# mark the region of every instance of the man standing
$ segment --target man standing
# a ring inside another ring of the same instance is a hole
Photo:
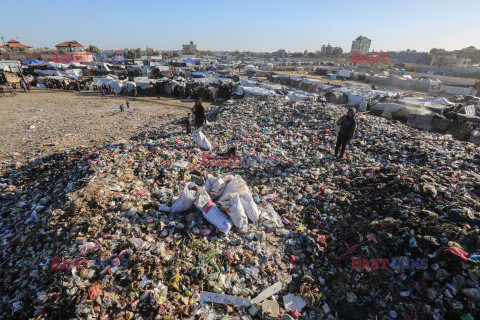
[[[202,100],[200,99],[196,99],[195,104],[195,105],[192,109],[192,111],[195,117],[195,128],[197,129],[205,125],[206,121],[205,109],[202,105]]]
[[[354,135],[356,126],[355,113],[354,109],[349,109],[347,115],[342,116],[337,122],[340,127],[337,138],[335,150],[335,156],[336,158],[340,150],[340,159],[343,158],[346,146],[350,142]]]

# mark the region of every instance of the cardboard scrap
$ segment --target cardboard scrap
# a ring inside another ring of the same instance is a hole
[[[276,283],[264,290],[256,297],[253,299],[251,301],[252,304],[256,304],[259,303],[275,294],[280,291],[281,291],[283,287],[283,283],[281,282],[276,282]]]
[[[222,304],[239,306],[248,307],[252,305],[252,304],[249,299],[242,297],[213,293],[214,292],[209,292],[201,291],[200,294],[200,299],[202,299],[208,302],[218,303]]]

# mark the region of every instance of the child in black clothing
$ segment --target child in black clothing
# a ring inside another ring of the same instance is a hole
[[[186,119],[185,118],[186,133],[189,134],[191,133],[191,113],[188,113]]]

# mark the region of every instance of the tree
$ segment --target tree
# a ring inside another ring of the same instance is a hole
[[[332,54],[334,56],[339,56],[343,54],[343,49],[339,47],[335,47],[334,49],[333,47]]]
[[[137,48],[135,52],[135,57],[137,58],[141,58],[142,54],[142,52],[140,48]]]
[[[135,52],[134,52],[130,50],[128,50],[126,54],[129,60],[130,59],[134,59],[135,57]]]
[[[99,48],[93,45],[89,45],[89,48],[88,46],[87,51],[98,54],[100,52]]]

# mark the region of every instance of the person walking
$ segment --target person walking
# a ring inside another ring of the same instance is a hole
[[[205,125],[206,121],[205,109],[202,104],[202,100],[199,98],[200,99],[196,99],[194,107],[193,106],[192,111],[195,117],[195,128],[198,129],[203,126]]]
[[[117,99],[118,99],[118,97],[117,90],[114,88],[112,88],[112,93],[114,98]]]
[[[340,150],[340,158],[341,160],[344,156],[345,149],[348,143],[350,142],[354,135],[356,127],[355,113],[355,109],[349,109],[346,115],[342,116],[337,122],[337,124],[340,128],[337,137],[336,145],[335,150],[335,156],[336,158]]]

